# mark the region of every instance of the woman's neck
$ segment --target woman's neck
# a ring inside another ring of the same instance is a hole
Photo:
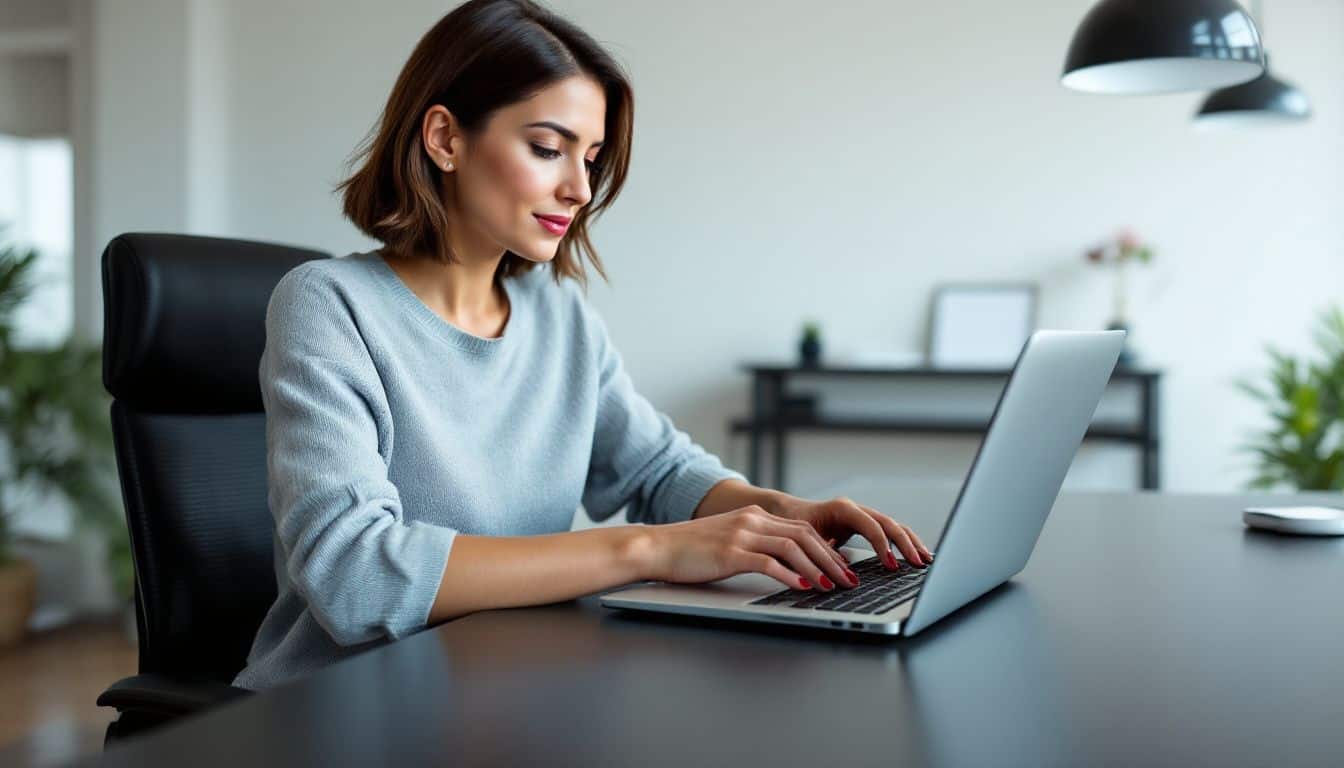
[[[504,253],[490,259],[477,259],[445,264],[431,258],[398,256],[385,250],[383,254],[386,262],[421,301],[444,320],[477,336],[493,338],[502,334],[510,312],[507,295],[495,277]]]

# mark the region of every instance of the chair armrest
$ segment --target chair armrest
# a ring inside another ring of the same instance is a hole
[[[135,711],[152,712],[170,716],[184,715],[210,708],[249,695],[252,691],[213,681],[186,681],[155,674],[141,674],[122,679],[112,684],[97,699],[97,705],[113,707],[120,711]]]

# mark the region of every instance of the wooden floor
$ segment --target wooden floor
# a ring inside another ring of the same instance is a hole
[[[101,751],[103,734],[115,712],[95,706],[95,699],[111,682],[137,672],[137,651],[124,634],[120,624],[86,623],[30,635],[21,646],[0,653],[0,767],[59,765]]]

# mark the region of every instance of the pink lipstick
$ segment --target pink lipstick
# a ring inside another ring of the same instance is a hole
[[[561,216],[547,216],[535,214],[534,216],[543,227],[552,234],[559,235],[563,235],[569,226],[570,218]]]

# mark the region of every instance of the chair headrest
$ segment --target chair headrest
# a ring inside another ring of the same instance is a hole
[[[146,413],[240,413],[262,411],[258,369],[265,341],[264,315],[273,289],[283,275],[302,262],[330,256],[320,251],[252,241],[159,233],[128,233],[112,238],[101,256],[104,303],[103,382],[110,395]]]

